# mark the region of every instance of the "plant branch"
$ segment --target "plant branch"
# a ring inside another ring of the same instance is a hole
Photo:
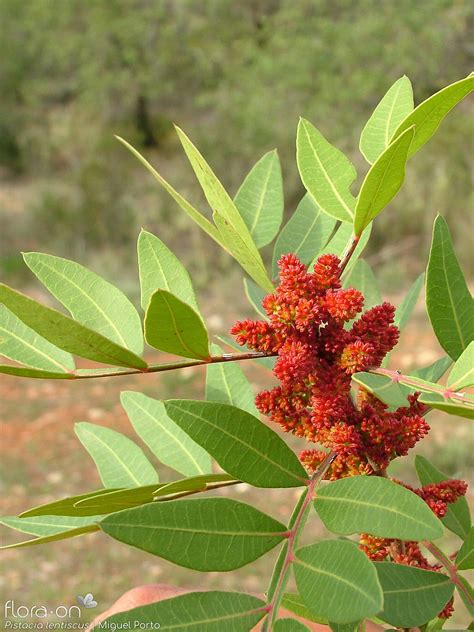
[[[285,587],[288,580],[289,570],[295,558],[295,548],[307,519],[311,503],[315,496],[315,492],[317,487],[323,478],[328,468],[336,457],[336,453],[330,452],[314,473],[308,483],[307,488],[300,497],[291,517],[289,524],[288,540],[278,559],[273,572],[268,593],[269,604],[269,615],[265,620],[262,628],[262,632],[270,632],[277,616],[280,604],[283,597]]]
[[[360,240],[360,236],[354,235],[350,244],[343,256],[340,266],[340,271],[339,276],[341,276],[349,262]]]
[[[467,602],[474,607],[474,600],[458,574],[456,565],[432,542],[425,541],[421,543],[446,569],[449,573],[451,581],[455,584],[459,592],[462,592]]]

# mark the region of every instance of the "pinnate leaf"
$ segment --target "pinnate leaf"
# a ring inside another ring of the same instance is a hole
[[[265,154],[254,166],[248,174],[239,189],[234,199],[235,204],[248,228],[256,246],[260,248],[271,242],[278,232],[282,220],[284,201],[281,168],[277,151],[273,150]]]
[[[172,294],[164,290],[157,290],[152,294],[145,318],[145,336],[148,343],[157,349],[180,356],[188,358],[205,359],[209,358],[209,340],[207,330],[201,317],[194,309]]]
[[[382,608],[382,592],[374,566],[361,550],[351,541],[331,541],[325,540],[296,550],[295,574],[298,590],[307,607],[317,615],[336,623],[350,623],[376,614]]]
[[[158,476],[155,470],[141,449],[129,438],[112,429],[86,422],[75,423],[75,433],[94,461],[104,486],[112,488],[142,486],[158,482]]]
[[[168,415],[195,441],[211,454],[225,471],[234,477],[257,487],[294,487],[304,485],[307,479],[307,475],[297,457],[280,437],[257,418],[245,411],[226,404],[191,400],[169,400],[164,402]]]
[[[434,224],[432,242],[426,277],[426,305],[428,313],[434,332],[443,348],[453,360],[457,360],[474,338],[474,316],[473,301],[454,251],[449,230],[446,221],[439,215]]]
[[[333,482],[319,490],[314,502],[316,510],[326,527],[332,532],[345,535],[356,533],[368,533],[375,536],[405,540],[431,540],[441,537],[443,533],[442,525],[436,516],[421,498],[406,488],[388,479],[372,476],[355,476]],[[356,616],[350,620],[357,620]]]
[[[377,562],[375,566],[383,591],[383,610],[377,615],[380,619],[400,628],[417,627],[427,622],[441,612],[453,594],[454,586],[449,577],[441,573],[426,570],[403,564],[397,564],[390,562]]]
[[[229,571],[250,563],[277,545],[285,536],[286,527],[253,507],[228,498],[214,497],[159,503],[154,503],[112,514],[101,521],[100,526],[103,531],[118,540],[164,558],[181,566],[202,571]]]
[[[362,131],[360,139],[360,150],[369,163],[373,164],[388,146],[394,133],[400,124],[410,113],[413,109],[414,105],[413,100],[413,90],[409,77],[403,76],[394,83],[384,96],[375,109]]]

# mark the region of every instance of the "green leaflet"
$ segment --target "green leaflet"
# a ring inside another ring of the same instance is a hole
[[[100,489],[88,493],[65,498],[38,506],[25,511],[20,514],[19,518],[33,517],[36,516],[67,516],[78,517],[91,515],[90,512],[83,513],[76,507],[76,503],[78,503],[82,500],[110,493],[118,490],[104,489]]]
[[[316,256],[326,244],[336,224],[336,220],[322,211],[308,192],[302,199],[291,217],[280,233],[274,247],[272,262],[272,274],[274,279],[278,277],[278,260],[283,254],[292,253],[296,255],[302,263],[307,264]]]
[[[51,535],[34,538],[29,540],[0,547],[0,550],[3,550],[17,548],[21,548],[38,545],[75,537],[100,530],[98,526],[94,524],[86,526],[70,529]]]
[[[165,180],[139,152],[123,139],[117,136],[116,137],[148,170],[187,214],[194,221],[211,237],[223,248],[236,259],[239,263],[258,284],[269,291],[273,290],[264,267],[259,254],[256,248],[252,249],[242,241],[242,238],[239,239],[239,249],[237,250],[233,244],[228,230],[224,235],[220,233],[219,229],[198,211]]]
[[[428,381],[432,382],[436,382],[445,374],[448,369],[452,364],[452,361],[449,357],[445,356],[425,367],[420,368],[412,371],[412,375],[418,378]]]
[[[74,379],[74,375],[71,373],[45,371],[45,370],[9,365],[0,365],[0,373],[22,377],[40,379]]]
[[[363,231],[394,197],[402,186],[405,176],[405,170],[408,152],[411,143],[415,132],[414,128],[410,127],[391,144],[387,148],[372,165],[363,182],[356,202],[354,221],[354,230],[356,235],[360,236]]]
[[[62,373],[75,369],[74,361],[71,355],[56,347],[40,336],[36,332],[26,325],[14,314],[3,305],[0,305],[0,354],[14,361],[45,372]]]
[[[244,278],[243,280],[244,284],[244,290],[247,298],[249,302],[255,310],[261,319],[262,318],[268,321],[268,316],[262,306],[262,300],[268,294],[256,285],[252,280]]]
[[[446,397],[441,393],[433,393],[424,393],[420,396],[419,401],[432,408],[435,408],[449,414],[463,417],[469,419],[474,419],[474,396],[466,394],[463,394],[463,401],[459,400],[460,399],[453,400]]]
[[[455,561],[456,567],[460,570],[466,570],[474,568],[474,527],[471,527],[467,536],[456,557]]]
[[[432,242],[426,276],[426,305],[428,313],[434,332],[443,348],[453,360],[457,360],[462,353],[474,338],[474,316],[473,301],[460,267],[453,248],[450,234],[446,221],[441,216],[437,216],[434,225]]]
[[[374,163],[383,152],[388,147],[396,129],[400,124],[410,113],[414,109],[413,96],[413,90],[409,77],[403,76],[395,82],[380,101],[362,131],[360,139],[360,150],[369,163]]]
[[[261,248],[271,242],[278,232],[282,219],[284,205],[282,176],[280,163],[277,151],[273,150],[265,154],[254,166],[248,174],[239,189],[234,199],[235,204],[248,228],[257,248]]]
[[[158,482],[158,476],[155,470],[141,449],[133,441],[114,430],[86,422],[75,423],[75,433],[94,461],[104,486],[113,488],[141,486]]]
[[[382,592],[373,563],[350,541],[325,540],[296,550],[295,570],[294,569],[298,590],[307,607],[318,616],[326,618],[334,623],[349,623],[377,614],[382,606]]]
[[[309,632],[309,628],[302,623],[297,620],[288,618],[283,618],[277,620],[273,626],[273,632]]]
[[[400,628],[418,627],[435,617],[445,606],[453,594],[454,586],[449,577],[439,572],[434,572],[402,564],[397,564],[390,562],[376,562],[375,566],[383,591],[383,609],[378,615],[382,620]]]
[[[227,571],[239,568],[253,561],[274,547],[284,538],[285,526],[251,506],[223,497],[183,500],[176,502],[154,503],[112,514],[101,521],[100,526],[103,531],[116,539],[164,558],[181,566],[202,571]]]
[[[405,540],[432,540],[442,536],[443,532],[441,523],[424,501],[414,493],[393,481],[381,477],[355,476],[333,482],[319,490],[314,505],[325,526],[332,532],[345,535],[356,533],[368,533],[375,536]],[[356,616],[349,621],[357,620]]]
[[[460,581],[464,588],[464,590],[460,590],[457,586],[457,591],[463,602],[471,617],[474,617],[474,590],[471,585],[467,579],[459,575],[458,577]],[[472,621],[470,625],[467,629],[474,629],[474,621]]]
[[[125,629],[126,624],[133,627],[138,622],[144,625],[142,629],[153,629],[152,626],[159,622],[161,632],[171,631],[176,632],[232,632],[248,632],[266,615],[265,602],[247,594],[216,591],[190,593],[142,606],[116,614],[108,618],[105,623],[112,630],[114,625],[119,629]]]
[[[281,607],[286,608],[298,616],[313,622],[322,624],[323,625],[327,625],[327,619],[320,617],[316,617],[308,608],[300,596],[295,593],[284,593],[281,603]]]
[[[54,516],[46,516],[22,518],[12,517],[6,517],[0,518],[0,523],[22,532],[37,536],[36,538],[0,547],[0,550],[19,548],[41,544],[74,537],[99,530],[99,527],[95,523],[101,516],[95,515],[87,518]]]
[[[355,198],[349,190],[357,175],[356,171],[353,165],[341,151],[329,143],[321,133],[308,121],[301,118],[298,126],[297,137],[297,162],[300,175],[304,186],[324,212],[336,219],[352,223],[354,216]]]
[[[31,252],[23,255],[26,264],[57,300],[64,305],[74,319],[85,326],[137,354],[143,353],[143,336],[140,318],[134,306],[120,290],[101,277],[76,262],[46,254]]]
[[[399,137],[406,130],[415,124],[416,127],[415,135],[409,150],[408,158],[414,155],[434,134],[442,121],[452,108],[473,90],[474,86],[474,78],[472,74],[467,77],[444,88],[430,97],[415,108],[401,123],[393,135],[391,142]]]
[[[453,504],[448,504],[447,514],[441,519],[445,527],[456,534],[464,540],[469,533],[471,525],[471,520],[468,503],[465,497],[461,497]],[[418,477],[422,486],[432,483],[437,483],[451,478],[439,470],[427,459],[420,455],[415,455],[415,466]]]
[[[0,284],[0,303],[2,303],[28,326],[54,345],[70,353],[102,363],[137,368],[146,368],[147,364],[138,356],[127,349],[118,345],[110,340],[59,312],[43,305],[23,294],[3,284]]]
[[[343,286],[345,288],[354,288],[360,291],[364,296],[364,311],[366,311],[372,307],[381,303],[382,299],[377,280],[369,264],[364,259],[359,259],[354,265],[349,273],[345,278]]]
[[[389,377],[384,375],[374,374],[366,372],[358,372],[353,375],[352,379],[389,406],[397,408],[407,406],[407,395],[415,390],[399,382],[395,382]]]
[[[334,254],[343,260],[344,255],[350,246],[354,237],[353,228],[352,224],[342,223],[328,243],[318,255],[313,260],[310,265],[311,269],[316,262],[317,258],[323,254]],[[371,223],[364,231],[342,275],[343,280],[349,274],[355,264],[365,248],[369,239],[372,229]]]
[[[425,274],[421,273],[411,286],[401,304],[397,308],[395,314],[394,324],[401,330],[405,327],[414,308],[418,299],[422,287],[423,287]]]
[[[148,307],[151,297],[156,290],[163,289],[173,294],[199,312],[196,298],[190,277],[186,269],[170,249],[156,236],[142,229],[139,236],[137,246],[141,293],[141,304],[144,311]]]
[[[135,431],[161,462],[186,476],[192,476],[211,472],[212,468],[211,459],[208,453],[191,439],[167,414],[164,406],[161,401],[151,398],[139,392],[125,391],[120,396],[121,402],[133,426]]]
[[[172,294],[164,290],[158,290],[153,293],[145,315],[145,337],[148,344],[157,349],[183,357],[203,360],[209,358],[209,340],[207,330],[201,317],[194,309]]]
[[[307,480],[307,475],[297,457],[280,437],[257,418],[245,411],[226,404],[189,400],[169,400],[164,402],[167,413],[189,436],[211,454],[225,471],[234,477],[257,487],[295,487],[304,485]]]
[[[460,390],[474,385],[474,342],[470,342],[468,346],[458,358],[448,377],[447,384],[450,389],[455,390]]]
[[[229,404],[246,411],[258,418],[258,413],[254,401],[255,397],[250,384],[240,366],[235,362],[222,362],[208,365],[206,369],[206,400],[225,403]],[[222,350],[218,345],[212,344],[211,348],[212,354],[223,354]]]

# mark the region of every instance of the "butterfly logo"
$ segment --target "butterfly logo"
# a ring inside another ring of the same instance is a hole
[[[97,606],[97,601],[94,600],[93,595],[92,593],[87,593],[85,596],[79,595],[76,598],[78,604],[86,608],[93,608]]]

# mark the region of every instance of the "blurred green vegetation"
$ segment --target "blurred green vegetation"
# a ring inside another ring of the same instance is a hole
[[[174,248],[203,284],[217,277],[231,262],[178,211],[171,200],[113,137],[117,133],[139,147],[178,189],[203,206],[194,178],[175,137],[172,121],[185,128],[233,194],[250,167],[265,151],[277,146],[283,164],[287,217],[303,193],[295,163],[295,131],[299,115],[307,117],[334,143],[349,154],[362,176],[367,168],[357,149],[359,133],[378,100],[398,77],[406,73],[413,82],[417,102],[471,71],[474,4],[461,0],[231,0],[70,0],[61,3],[53,0],[1,0],[0,11],[5,53],[0,68],[0,177],[5,185],[0,196],[0,271],[8,276],[21,274],[20,250],[38,249],[73,258],[123,279],[135,268],[133,243],[142,224]],[[469,162],[474,118],[467,101],[450,114],[437,136],[411,163],[404,190],[377,222],[368,255],[385,269],[391,282],[424,268],[433,217],[438,211],[449,218],[462,262],[466,265],[471,251]],[[394,276],[393,257],[402,260]]]

